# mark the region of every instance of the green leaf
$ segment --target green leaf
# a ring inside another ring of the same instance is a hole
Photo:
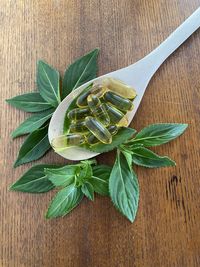
[[[60,80],[60,76],[58,71],[51,66],[49,65],[45,62],[41,60],[39,60],[37,64],[37,83],[40,94],[46,101],[52,105],[52,106],[57,107],[60,102],[61,102],[60,93],[60,84],[59,86]]]
[[[45,171],[44,171],[48,178],[56,187],[63,186],[67,186],[75,182],[75,176],[78,171],[79,171],[80,167],[76,165],[68,165],[57,169],[45,169]]]
[[[171,166],[175,166],[176,164],[175,162],[168,157],[166,156],[160,156],[148,149],[143,147],[139,147],[132,150],[132,161],[137,165],[151,168],[164,167]]]
[[[64,76],[62,90],[62,99],[64,99],[69,93],[83,84],[95,78],[96,77],[97,67],[97,58],[99,51],[99,49],[94,49],[85,55],[79,58],[66,69]]]
[[[132,222],[134,221],[138,207],[139,197],[139,186],[136,174],[133,171],[130,167],[124,155],[118,151],[116,160],[111,173],[109,181],[109,186],[110,196],[116,208],[126,217]]]
[[[125,157],[126,159],[130,169],[132,169],[132,154],[128,151],[121,151]]]
[[[90,200],[94,201],[94,189],[91,183],[87,182],[85,182],[81,187],[81,189],[84,195]]]
[[[50,146],[48,138],[48,125],[44,127],[35,131],[28,135],[28,136],[25,140],[25,141],[22,145],[19,152],[18,157],[14,165],[14,167],[16,167],[22,164],[27,163],[40,158],[50,149]]]
[[[113,136],[113,139],[111,144],[106,144],[100,143],[93,145],[89,147],[90,146],[83,146],[86,148],[92,151],[99,153],[107,152],[112,150],[117,147],[121,144],[123,143],[133,136],[135,132],[137,131],[131,128],[127,128],[121,127],[123,128],[120,128],[117,134]]]
[[[93,173],[92,169],[91,164],[86,162],[82,162],[81,167],[80,174],[79,172],[79,177],[85,179],[83,180],[87,179],[90,179]]]
[[[170,123],[164,124],[160,123],[158,124],[154,124],[147,127],[140,131],[130,143],[140,143],[147,147],[155,146],[159,145],[164,144],[174,139],[182,134],[188,126],[187,124],[180,124]]]
[[[79,204],[83,197],[83,194],[80,188],[78,188],[73,185],[69,185],[58,192],[53,199],[52,202],[51,202],[46,215],[46,218],[55,218],[60,216],[64,216],[67,214]]]
[[[92,178],[90,181],[93,187],[95,192],[103,196],[109,196],[108,182],[109,180],[110,174],[112,169],[110,166],[104,165],[98,165],[93,167],[93,173]]]
[[[11,138],[15,138],[22,135],[33,132],[34,131],[41,127],[48,119],[50,119],[53,114],[53,112],[56,110],[53,108],[34,115],[33,115],[26,120],[21,124],[20,124],[18,128],[12,132],[11,136],[13,137]]]
[[[44,168],[56,168],[56,166],[54,165],[43,164],[39,165],[36,165],[32,167],[20,177],[20,179],[15,182],[15,183],[11,185],[10,190],[17,191],[32,193],[40,193],[47,192],[54,188],[54,185],[48,179],[45,173],[44,172]]]
[[[51,105],[44,100],[38,92],[32,92],[34,93],[30,93],[19,95],[10,99],[8,99],[5,101],[14,107],[27,112],[38,112],[46,110],[52,107]]]
[[[70,111],[75,108],[77,107],[76,102],[78,97],[82,95],[84,93],[90,90],[93,84],[92,83],[90,84],[85,88],[83,90],[78,96],[73,99],[68,108],[65,115],[63,128],[63,132],[64,134],[68,132],[69,131],[69,127],[71,123],[71,121],[68,117],[67,115],[69,112]]]

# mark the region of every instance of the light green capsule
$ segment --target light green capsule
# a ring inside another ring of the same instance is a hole
[[[86,107],[87,107],[87,97],[91,94],[95,95],[100,98],[101,97],[102,97],[104,93],[108,90],[106,87],[99,84],[95,84],[90,90],[84,93],[80,96],[78,98],[76,102],[77,106],[81,108]]]
[[[134,99],[136,97],[136,93],[135,89],[121,81],[117,79],[111,78],[106,78],[102,81],[102,85],[106,87],[117,94],[125,98],[132,99]]]
[[[86,136],[86,140],[89,145],[93,145],[99,143],[99,140],[91,133],[90,133]]]
[[[82,133],[87,132],[87,128],[85,124],[85,121],[76,121],[78,122],[73,122],[69,127],[69,131],[72,133]]]
[[[92,133],[90,133],[86,136],[86,140],[88,144],[93,145],[100,142],[99,141]],[[107,127],[107,128],[111,135],[113,135],[117,134],[118,130],[118,127],[114,125],[111,125]]]
[[[93,94],[100,98],[103,96],[106,91],[108,91],[108,88],[100,84],[95,84],[92,88],[90,92],[92,93],[90,94]]]
[[[114,92],[109,91],[105,93],[104,96],[105,101],[109,102],[110,103],[116,107],[117,108],[123,111],[128,111],[133,109],[133,104],[130,100],[123,97],[119,95],[114,93]]]
[[[57,137],[53,139],[51,144],[54,150],[57,151],[61,151],[69,147],[73,146],[77,146],[83,144],[85,142],[85,138],[80,134],[68,134],[66,135],[62,135]]]
[[[106,144],[110,144],[112,141],[112,137],[109,131],[105,128],[103,124],[97,120],[97,119],[90,116],[87,116],[85,120],[85,124],[89,131],[101,142]]]
[[[112,134],[110,135],[114,135],[117,134],[118,130],[118,127],[115,125],[111,125],[107,127],[108,131]]]
[[[105,103],[105,107],[110,118],[110,123],[115,124],[116,124],[124,117],[124,113],[120,111],[112,105],[106,104]]]
[[[105,104],[102,104],[99,98],[95,95],[92,94],[87,97],[87,99],[88,105],[92,113],[103,125],[108,126],[110,122],[110,119],[105,107]]]
[[[86,107],[87,107],[87,98],[90,94],[90,91],[88,91],[84,93],[78,97],[76,102],[77,106],[81,108]]]
[[[72,110],[71,110],[67,115],[70,120],[76,120],[74,121],[83,119],[87,116],[90,115],[90,111],[89,108],[76,108]]]

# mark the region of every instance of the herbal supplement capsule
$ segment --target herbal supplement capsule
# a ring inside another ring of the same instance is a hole
[[[76,108],[72,110],[67,114],[67,115],[70,120],[78,120],[83,119],[87,116],[90,115],[90,111],[89,108]]]
[[[115,125],[111,125],[107,127],[108,131],[112,134],[110,135],[114,135],[117,134],[118,130],[118,127]]]
[[[106,109],[108,114],[110,118],[110,123],[115,124],[116,124],[124,117],[124,113],[123,113],[113,106],[108,104],[105,104]]]
[[[117,79],[111,78],[106,78],[102,81],[102,85],[106,86],[107,88],[116,93],[125,98],[132,99],[134,99],[136,96],[137,95],[135,89],[130,86]]]
[[[92,94],[87,97],[87,99],[88,105],[92,113],[103,125],[108,126],[110,122],[110,119],[105,107],[105,104],[101,104],[101,102],[97,96]]]
[[[77,106],[81,108],[86,107],[87,107],[87,97],[90,95],[90,91],[88,91],[79,96],[76,102]]]
[[[100,141],[91,133],[89,133],[86,137],[87,143],[91,145],[98,143]],[[115,135],[118,131],[118,127],[114,125],[111,125],[107,127],[108,131],[112,134],[110,135]]]
[[[92,88],[90,92],[92,93],[90,94],[93,94],[100,98],[103,96],[106,91],[108,91],[108,87],[107,89],[106,87],[101,85],[102,84],[95,84]]]
[[[128,125],[128,119],[126,115],[116,124],[118,127],[127,127]]]
[[[85,121],[79,121],[72,123],[69,127],[69,131],[72,133],[78,133],[87,132],[87,129],[85,125]]]
[[[112,141],[112,137],[109,131],[105,128],[103,124],[101,123],[96,119],[90,116],[87,116],[85,120],[85,124],[89,131],[101,142],[106,144],[110,144]]]
[[[119,95],[114,93],[114,92],[109,91],[104,94],[104,99],[113,105],[117,108],[124,111],[132,110],[133,108],[133,104],[130,100],[123,97]]]
[[[86,136],[86,140],[88,144],[93,145],[99,142],[99,140],[91,133],[90,133]]]
[[[56,151],[60,151],[68,147],[73,146],[77,146],[83,144],[85,142],[85,138],[80,134],[68,134],[66,135],[62,135],[57,137],[53,139],[51,144],[54,150]]]

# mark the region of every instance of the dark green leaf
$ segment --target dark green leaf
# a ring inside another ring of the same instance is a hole
[[[116,135],[113,136],[113,139],[111,144],[106,144],[100,143],[90,146],[91,147],[86,146],[84,147],[92,151],[99,153],[107,152],[112,150],[127,140],[133,136],[136,131],[134,129],[130,128],[121,128]]]
[[[26,172],[22,175],[20,179],[16,181],[13,185],[11,185],[10,189],[16,191],[26,192],[31,193],[40,193],[47,192],[55,187],[54,186],[48,179],[45,173],[44,172],[44,168],[56,168],[56,166],[54,165],[42,164],[40,165],[36,165],[32,167]]]
[[[93,187],[95,192],[103,196],[109,196],[108,182],[109,180],[110,174],[112,169],[110,166],[104,165],[98,165],[93,167],[93,173],[92,178],[90,181]]]
[[[62,99],[64,99],[69,93],[83,84],[95,78],[96,77],[97,67],[97,58],[99,51],[99,49],[94,49],[85,55],[79,58],[66,69],[64,76],[62,90]]]
[[[83,197],[83,194],[80,188],[78,188],[73,185],[69,185],[58,192],[53,199],[52,202],[51,202],[46,215],[46,218],[55,218],[60,216],[64,216],[67,214],[79,204]]]
[[[52,107],[51,105],[44,100],[38,92],[32,92],[34,93],[30,93],[19,95],[10,99],[5,100],[11,105],[21,110],[28,112],[38,112],[46,110]]]
[[[53,112],[56,110],[53,108],[34,115],[33,115],[26,120],[21,124],[19,126],[15,131],[13,131],[11,136],[14,138],[15,138],[22,135],[33,132],[34,131],[41,127],[48,119],[50,119],[53,114]]]
[[[68,165],[57,169],[45,169],[45,173],[50,181],[57,187],[62,186],[67,186],[75,182],[75,176],[78,171],[79,171],[80,167],[76,165]]]
[[[71,124],[71,120],[69,119],[67,115],[69,112],[70,111],[75,108],[77,107],[76,102],[78,97],[84,93],[90,90],[93,84],[92,83],[85,88],[83,90],[78,96],[73,99],[68,108],[65,115],[63,128],[63,132],[64,134],[68,132],[70,124]]]
[[[176,165],[174,161],[169,158],[165,156],[160,156],[156,154],[150,150],[146,148],[142,147],[139,147],[132,150],[132,161],[137,165],[152,168],[163,167],[170,166],[174,166]]]
[[[51,66],[49,65],[45,62],[41,60],[39,60],[37,64],[37,83],[40,94],[46,101],[52,105],[52,106],[57,107],[60,102],[61,102],[60,93],[60,84],[59,86],[60,80],[60,76],[58,71]]]
[[[134,221],[138,207],[139,197],[139,187],[137,177],[136,175],[130,167],[124,155],[118,151],[116,160],[111,173],[109,181],[109,188],[110,194],[112,201],[117,209],[126,217],[132,222]]]
[[[14,165],[14,167],[16,167],[22,164],[36,160],[43,156],[50,148],[50,146],[48,138],[48,125],[44,127],[35,131],[28,135],[28,136],[25,140],[25,141],[22,145],[19,152],[18,157]]]
[[[92,185],[90,184],[92,183],[86,182],[81,186],[81,189],[85,196],[89,199],[93,201],[94,199],[94,189]]]
[[[160,123],[158,124],[154,124],[147,127],[140,131],[132,141],[132,143],[140,143],[148,147],[164,144],[174,139],[179,136],[184,132],[188,125],[186,124],[180,124],[170,123],[164,124]]]

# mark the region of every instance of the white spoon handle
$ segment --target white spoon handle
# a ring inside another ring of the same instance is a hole
[[[157,68],[163,63],[165,59],[177,49],[186,39],[200,27],[200,6],[196,11],[179,26],[171,35],[154,50],[147,56],[155,57],[154,58],[154,62]]]
[[[145,91],[147,85],[151,78],[160,66],[178,47],[194,32],[200,27],[200,6],[196,11],[179,26],[172,34],[155,49],[150,53],[142,59],[134,64],[131,65],[126,68],[128,72],[127,75],[130,76],[133,72],[136,77],[133,84],[137,90],[138,87],[141,91]],[[141,72],[143,77],[141,80]]]

